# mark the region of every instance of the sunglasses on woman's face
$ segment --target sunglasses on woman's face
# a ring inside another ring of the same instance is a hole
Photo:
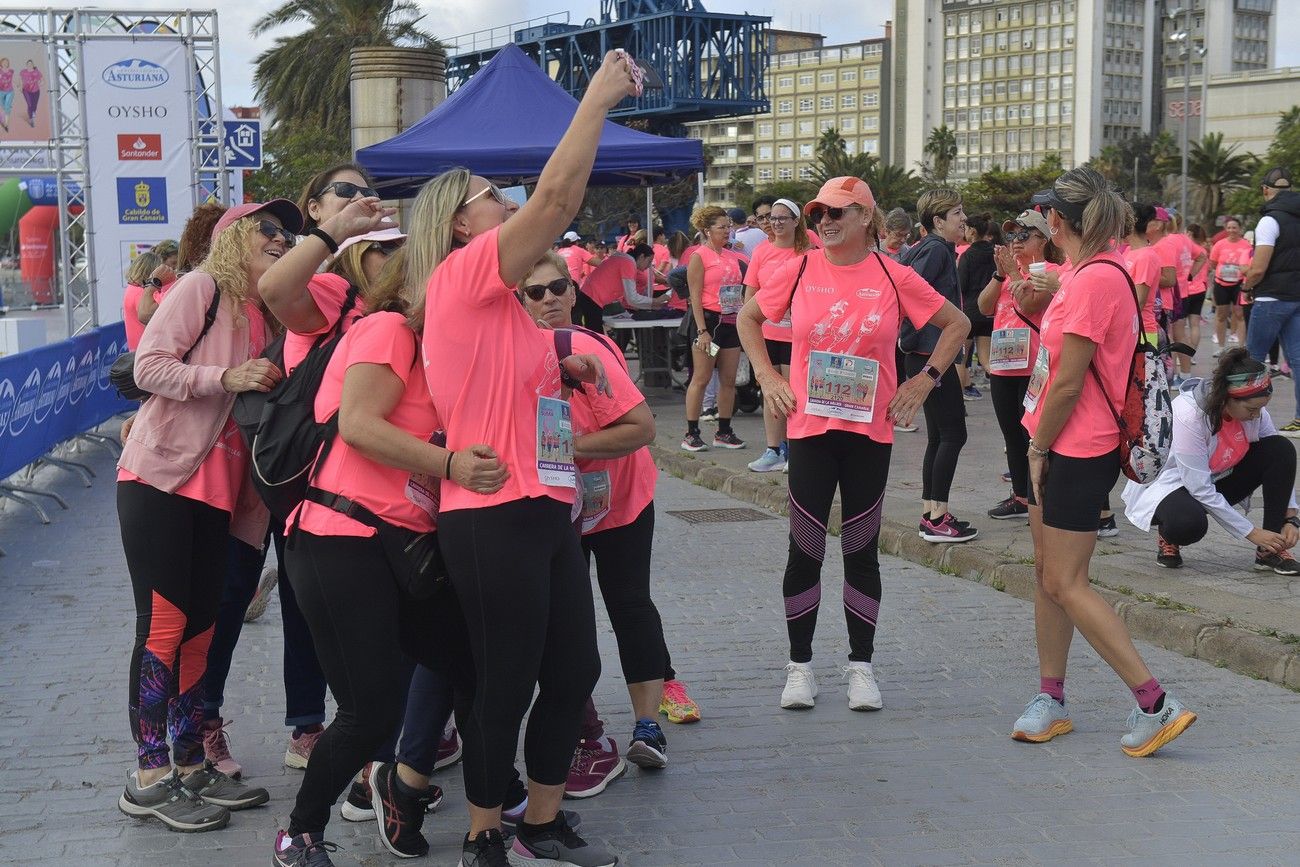
[[[389,241],[376,241],[371,243],[369,250],[377,251],[386,256],[391,256],[404,245],[404,240],[391,240]]]
[[[378,195],[374,189],[345,181],[337,181],[329,184],[317,195],[317,199],[326,193],[331,192],[340,198],[351,200],[359,193],[364,197],[374,197]]]
[[[563,296],[568,290],[572,281],[566,278],[560,278],[545,284],[534,284],[523,287],[523,291],[527,297],[536,302],[542,301],[548,291],[555,296]]]
[[[295,236],[279,225],[269,220],[260,220],[258,226],[258,232],[269,240],[273,240],[277,237],[281,237],[286,248],[293,247],[296,241]]]
[[[498,203],[504,206],[508,206],[510,201],[498,187],[494,184],[489,183],[487,187],[475,194],[467,198],[460,207],[463,208],[485,195],[489,195]]]
[[[1010,233],[1007,236],[1007,240],[1011,243],[1024,242],[1032,237],[1032,233],[1027,230],[1023,230]]]
[[[823,220],[828,218],[833,221],[838,221],[842,219],[847,211],[851,209],[860,209],[860,206],[854,205],[841,208],[824,208],[820,207],[812,209],[807,215],[810,222],[815,225],[820,224]]]

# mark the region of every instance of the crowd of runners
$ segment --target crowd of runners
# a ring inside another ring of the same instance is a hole
[[[124,427],[117,510],[138,615],[127,702],[138,757],[118,802],[122,812],[189,832],[213,830],[268,799],[231,753],[221,704],[240,630],[278,592],[284,644],[285,765],[304,770],[298,795],[270,858],[281,867],[329,866],[331,817],[373,823],[386,850],[403,859],[427,855],[424,818],[445,800],[434,773],[460,762],[466,800],[460,865],[615,865],[619,859],[563,800],[595,797],[632,765],[653,774],[669,764],[664,724],[699,722],[701,710],[677,676],[652,591],[656,421],[602,320],[613,310],[678,319],[690,374],[682,449],[746,448],[731,426],[743,362],[762,394],[765,443],[749,470],[789,476],[789,552],[781,588],[790,647],[781,708],[812,709],[819,691],[812,656],[832,500],[840,496],[849,707],[867,712],[884,706],[872,659],[883,588],[877,545],[894,438],[926,428],[918,535],[935,544],[967,543],[979,530],[950,511],[949,492],[967,435],[966,404],[990,393],[1007,461],[991,469],[988,519],[1026,521],[1035,546],[1038,683],[1008,734],[1038,744],[1072,730],[1065,689],[1067,654],[1076,628],[1132,691],[1134,704],[1119,745],[1129,756],[1150,756],[1197,719],[1147,668],[1116,613],[1088,584],[1096,538],[1117,532],[1110,496],[1121,472],[1121,419],[1140,348],[1197,344],[1206,303],[1214,304],[1215,357],[1158,354],[1172,384],[1172,450],[1158,478],[1123,488],[1123,515],[1153,538],[1158,565],[1174,568],[1213,519],[1254,547],[1255,569],[1300,574],[1290,551],[1300,537],[1294,482],[1300,418],[1276,424],[1267,409],[1274,381],[1300,353],[1300,200],[1284,168],[1265,177],[1265,210],[1247,241],[1240,218],[1200,228],[1157,204],[1129,202],[1092,169],[1070,169],[1013,215],[969,214],[957,190],[928,189],[909,212],[883,212],[863,179],[831,178],[809,202],[759,196],[748,210],[701,204],[680,232],[631,220],[613,244],[585,242],[573,229],[607,113],[637,88],[634,66],[612,51],[594,76],[568,130],[523,206],[470,170],[449,170],[423,185],[400,229],[360,165],[325,166],[294,201],[198,207],[178,244],[162,244],[133,264],[124,308],[136,387],[149,395]],[[593,558],[635,724],[625,745],[606,732],[591,696],[601,672],[590,570]],[[285,445],[272,437],[267,419],[298,407],[315,452],[293,485],[269,479],[263,459]],[[250,430],[241,407],[262,407]],[[327,722],[326,691],[338,707]]]

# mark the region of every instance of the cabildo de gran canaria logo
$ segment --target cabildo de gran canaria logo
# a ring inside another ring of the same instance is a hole
[[[150,89],[160,86],[168,81],[170,76],[165,68],[149,61],[136,58],[121,60],[105,68],[103,72],[103,80],[108,84],[118,88],[136,90]]]

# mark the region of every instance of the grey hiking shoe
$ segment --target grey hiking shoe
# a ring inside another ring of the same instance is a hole
[[[182,778],[182,784],[206,803],[223,807],[233,811],[258,806],[266,803],[269,799],[269,794],[265,788],[249,786],[236,780],[217,770],[210,762],[205,762],[204,766]]]
[[[175,771],[154,784],[146,787],[139,786],[138,773],[132,773],[119,800],[119,809],[126,814],[139,819],[156,818],[176,832],[200,832],[220,829],[228,824],[231,812],[225,807],[206,803],[183,785]]]
[[[599,844],[586,842],[569,826],[562,811],[544,830],[531,834],[520,825],[513,844],[507,854],[509,864],[515,867],[533,867],[537,865],[568,865],[572,867],[615,867],[619,859]]]

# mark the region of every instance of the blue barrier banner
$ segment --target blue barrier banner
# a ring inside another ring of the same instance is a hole
[[[39,349],[0,358],[0,479],[7,477],[47,453],[58,444],[94,427],[119,413],[132,410],[137,404],[122,399],[109,384],[108,373],[116,357],[125,350],[124,325],[118,322]]]

